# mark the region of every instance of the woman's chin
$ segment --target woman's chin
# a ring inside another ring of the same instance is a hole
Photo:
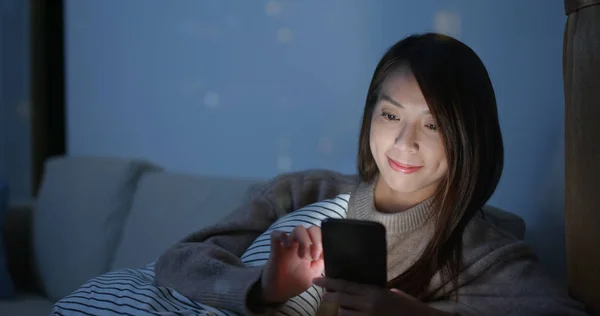
[[[384,177],[387,186],[393,191],[397,193],[402,193],[406,194],[419,192],[422,187],[418,185],[420,181],[414,181],[417,179],[412,179],[403,175],[401,179],[397,175],[390,177]]]

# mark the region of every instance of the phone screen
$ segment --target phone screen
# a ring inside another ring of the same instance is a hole
[[[325,219],[321,225],[326,277],[340,279],[358,283],[374,285],[384,287],[387,282],[387,248],[385,228],[382,224],[376,222],[344,219]]]

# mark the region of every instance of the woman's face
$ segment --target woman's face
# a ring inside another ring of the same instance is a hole
[[[410,194],[410,198],[420,201],[427,199],[433,195],[442,179],[446,175],[448,167],[442,140],[439,128],[430,113],[425,99],[414,76],[407,69],[391,75],[384,83],[372,117],[370,136],[370,148],[379,171],[379,185],[383,184],[388,186],[394,194]]]

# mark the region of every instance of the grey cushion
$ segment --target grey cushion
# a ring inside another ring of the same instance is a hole
[[[89,279],[107,271],[113,258],[115,249],[121,234],[123,223],[129,211],[134,189],[141,174],[146,171],[157,168],[148,163],[114,158],[67,157],[52,159],[47,162],[44,177],[38,199],[33,221],[34,254],[36,263],[45,293],[53,300],[57,300],[67,295]]]
[[[112,269],[125,268],[139,268],[154,260],[170,246],[176,243],[191,233],[215,223],[229,213],[246,199],[248,190],[253,188],[257,181],[252,179],[208,177],[158,172],[145,174],[140,181],[134,197],[132,208],[126,222],[121,242],[116,254]]]
[[[0,315],[21,316],[46,316],[51,312],[54,303],[49,299],[33,294],[18,294],[15,298],[8,300],[0,300]]]

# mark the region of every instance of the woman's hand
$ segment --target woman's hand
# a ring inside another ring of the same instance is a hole
[[[417,315],[421,316],[450,315],[446,313],[428,306],[417,299],[405,293],[395,289],[390,290],[383,288],[355,283],[342,280],[325,278],[318,278],[313,281],[314,284],[327,290],[322,299],[322,304],[333,304],[339,306],[339,316],[370,315],[384,316],[389,315]]]
[[[283,303],[307,290],[312,284],[312,280],[322,274],[324,267],[321,238],[321,229],[317,226],[313,226],[307,229],[302,226],[298,226],[289,235],[283,232],[275,231],[271,234],[271,251],[269,259],[265,266],[261,281],[261,298],[264,303]]]

